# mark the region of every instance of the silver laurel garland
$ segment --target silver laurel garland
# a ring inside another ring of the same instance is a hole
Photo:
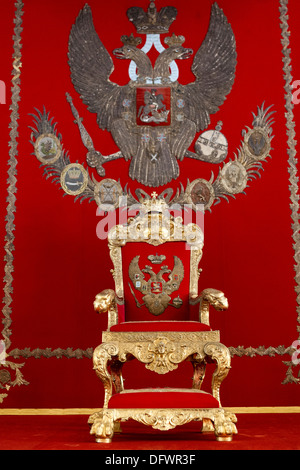
[[[10,326],[12,322],[11,318],[12,308],[11,309],[13,286],[12,288],[14,267],[13,264],[14,238],[15,224],[14,224],[16,205],[15,207],[17,186],[16,188],[17,162],[18,128],[20,92],[21,58],[21,43],[23,4],[22,0],[17,0],[15,4],[16,11],[14,21],[15,25],[13,39],[13,57],[12,86],[11,90],[12,94],[10,109],[10,132],[8,168],[7,206],[6,215],[5,253],[4,259],[5,263],[4,288],[4,296],[3,300],[4,306],[2,311],[3,317],[2,322],[4,326],[2,334],[6,352],[11,344],[10,338],[11,332]],[[29,383],[23,379],[20,369],[24,364],[17,364],[6,360],[1,364],[0,379],[0,389],[8,389],[12,386]],[[12,379],[8,369],[15,372],[15,380]],[[7,395],[8,394],[0,394],[0,404]]]
[[[290,34],[288,21],[289,17],[288,12],[288,0],[280,0],[280,25],[282,32],[282,40],[283,68],[285,84],[284,88],[285,90],[286,126],[288,139],[287,143],[289,182],[291,216],[292,220],[292,233],[295,265],[294,268],[296,273],[295,280],[296,284],[295,289],[297,296],[296,300],[297,304],[296,310],[297,312],[297,330],[300,339],[300,235],[299,212],[299,205],[298,182],[299,180],[297,168],[297,153],[296,148],[294,115],[293,111],[294,105],[292,101],[292,86],[293,78],[291,72],[292,68],[291,63],[291,55],[290,42],[289,38]],[[284,362],[288,367],[286,378],[283,383],[292,383],[290,382],[300,383],[300,379],[293,376],[293,364],[290,360],[289,362]]]

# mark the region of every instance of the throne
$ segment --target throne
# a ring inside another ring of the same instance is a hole
[[[108,329],[102,333],[102,342],[95,350],[93,356],[94,369],[104,386],[104,401],[102,410],[89,416],[90,431],[98,443],[110,443],[115,432],[120,431],[120,423],[131,419],[163,432],[192,421],[202,422],[201,430],[214,432],[217,441],[230,441],[237,432],[235,415],[220,406],[220,386],[230,370],[231,357],[228,348],[220,342],[220,332],[211,329],[209,321],[209,307],[213,306],[217,310],[226,310],[229,304],[223,293],[214,289],[205,289],[198,295],[199,266],[203,245],[203,233],[199,226],[193,223],[184,225],[181,217],[172,216],[164,199],[157,199],[155,194],[140,205],[137,216],[128,219],[126,225],[116,225],[108,233],[108,243],[114,268],[112,272],[116,290],[106,289],[96,296],[94,307],[98,313],[108,312]],[[125,389],[122,372],[123,364],[138,361],[155,374],[164,375],[176,370],[182,362],[189,361],[192,365],[193,374],[191,388],[181,388],[163,387]],[[213,363],[214,367],[211,382],[211,393],[200,390],[208,363]]]

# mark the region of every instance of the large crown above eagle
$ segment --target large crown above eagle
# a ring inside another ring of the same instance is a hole
[[[148,8],[148,11],[146,12],[140,7],[132,7],[128,9],[127,14],[128,19],[134,24],[139,34],[156,34],[167,33],[171,25],[176,18],[177,14],[176,8],[171,6],[164,7],[159,11],[157,11],[154,1],[151,1]]]
[[[130,160],[129,177],[147,186],[157,187],[165,185],[180,175],[178,161],[183,159],[197,132],[206,129],[210,123],[210,115],[216,113],[231,90],[234,80],[236,64],[236,47],[232,29],[223,12],[215,2],[212,7],[209,28],[202,45],[194,56],[192,67],[195,81],[186,85],[171,80],[170,64],[174,61],[189,58],[193,51],[183,47],[183,36],[166,38],[165,42],[168,47],[161,52],[153,66],[146,53],[138,47],[139,41],[131,40],[123,36],[123,47],[114,50],[113,54],[118,58],[129,59],[137,65],[137,79],[124,86],[113,83],[109,78],[114,68],[112,57],[102,44],[95,30],[90,7],[86,5],[80,12],[72,28],[69,39],[69,63],[73,85],[90,112],[97,114],[97,123],[100,128],[111,133],[124,158]],[[176,8],[166,7],[157,12],[154,2],[151,2],[147,13],[137,7],[130,8],[127,13],[129,19],[136,25],[138,33],[165,33],[176,16]]]

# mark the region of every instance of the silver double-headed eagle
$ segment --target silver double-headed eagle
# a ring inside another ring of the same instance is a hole
[[[120,150],[120,157],[130,160],[129,177],[146,186],[156,187],[165,185],[179,176],[179,162],[185,157],[198,158],[188,150],[197,133],[206,129],[210,123],[210,116],[218,111],[232,87],[234,81],[236,64],[236,46],[233,31],[222,10],[215,3],[212,7],[209,27],[205,39],[194,57],[191,69],[195,77],[194,81],[184,86],[172,78],[171,65],[177,60],[191,58],[193,51],[182,46],[185,37],[173,35],[165,39],[166,48],[158,56],[153,65],[147,54],[138,46],[141,42],[141,38],[122,36],[123,47],[113,50],[115,57],[129,60],[136,66],[136,78],[122,87],[109,79],[114,69],[113,60],[96,33],[90,8],[87,4],[80,12],[71,30],[69,41],[69,61],[72,83],[89,111],[97,115],[97,122],[100,129],[109,131]],[[127,13],[129,18],[137,28],[137,32],[144,32],[139,22],[143,20],[140,10],[132,7]],[[161,9],[160,25],[163,33],[164,21],[170,20],[175,11]],[[91,152],[90,158],[97,160],[97,152]]]

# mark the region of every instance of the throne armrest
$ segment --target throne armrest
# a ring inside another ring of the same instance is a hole
[[[193,305],[200,303],[199,312],[199,319],[202,324],[210,325],[209,320],[209,305],[212,305],[216,310],[221,311],[228,309],[228,301],[223,292],[210,288],[202,290],[201,294],[196,297],[191,297],[189,302]]]
[[[97,293],[94,303],[93,303],[95,311],[99,313],[103,313],[108,312],[108,326],[107,331],[109,331],[112,326],[118,324],[118,315],[116,298],[116,294],[114,290],[110,289],[107,289],[98,294]]]

